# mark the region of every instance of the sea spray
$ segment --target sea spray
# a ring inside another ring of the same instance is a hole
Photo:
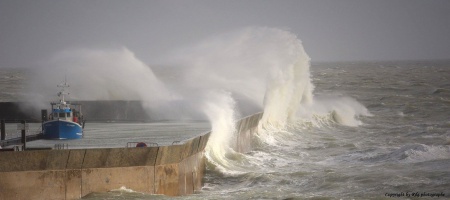
[[[363,123],[357,119],[360,116],[371,116],[371,113],[361,104],[351,97],[347,97],[332,95],[313,95],[314,86],[311,79],[310,68],[310,59],[304,49],[300,40],[293,34],[286,31],[281,34],[279,40],[289,41],[284,44],[284,56],[278,57],[278,59],[283,59],[283,65],[273,65],[268,77],[263,106],[264,114],[259,125],[261,134],[265,133],[264,137],[267,142],[274,144],[273,132],[285,132],[287,126],[299,125],[301,123],[311,124],[315,126],[320,126],[325,121],[332,121],[339,124],[347,126],[357,126]]]
[[[204,96],[199,94],[203,92],[222,90],[227,92],[223,93],[214,92],[209,95],[218,95],[233,100],[235,105],[233,109],[235,115],[248,115],[263,110],[264,114],[261,120],[258,138],[265,143],[271,145],[276,145],[288,138],[283,136],[291,134],[285,128],[301,121],[307,123],[318,124],[317,120],[332,121],[346,125],[354,126],[360,124],[353,116],[363,113],[358,111],[359,107],[355,102],[337,100],[336,106],[324,106],[328,109],[322,110],[321,101],[316,102],[313,94],[314,86],[311,81],[310,66],[310,59],[297,36],[287,31],[279,29],[262,27],[250,27],[244,29],[223,34],[207,39],[197,45],[180,50],[172,59],[172,63],[183,75],[178,84],[174,86],[184,97],[188,96],[192,100],[199,99],[200,107],[216,129],[210,137],[219,139],[212,139],[207,148],[208,158],[218,166],[228,170],[234,170],[243,166],[228,159],[226,155],[233,155],[230,142],[235,130],[229,127],[235,123],[233,117],[212,117],[210,111],[213,104],[204,100]],[[236,109],[251,106],[258,106],[261,110],[246,113]],[[228,124],[227,128],[216,128]],[[218,113],[228,113],[229,108],[227,112],[222,110]],[[215,104],[220,105],[220,99]],[[220,106],[225,109],[230,106]],[[226,123],[222,120],[231,120]],[[207,106],[201,105],[205,102]],[[356,110],[352,110],[354,105]]]
[[[212,162],[224,172],[229,171],[231,167],[226,155],[233,152],[233,149],[231,147],[232,141],[236,130],[235,123],[235,102],[230,93],[225,91],[210,91],[206,93],[206,97],[203,101],[203,110],[208,117],[210,121],[212,129],[210,138],[206,147],[206,156],[210,162]]]
[[[140,100],[145,108],[156,112],[168,107],[167,102],[177,98],[174,94],[169,91],[164,85],[155,75],[150,67],[145,64],[135,56],[133,52],[126,48],[120,48],[116,49],[71,49],[60,52],[56,54],[38,70],[34,74],[31,81],[30,90],[34,100],[44,103],[36,104],[42,108],[47,107],[48,102],[55,96],[55,86],[66,78],[70,86],[70,100]]]
[[[240,30],[226,33],[208,39],[195,46],[181,50],[172,60],[172,65],[185,67],[178,67],[184,76],[178,88],[182,89],[184,94],[189,93],[193,90],[198,91],[213,91],[219,89],[227,91],[227,98],[232,98],[238,108],[257,106],[261,109],[248,113],[242,113],[242,110],[233,110],[237,114],[247,115],[264,110],[263,122],[283,127],[287,120],[294,120],[299,103],[311,103],[313,86],[310,81],[309,65],[310,59],[306,54],[301,43],[294,34],[284,30],[264,27],[251,27]],[[233,136],[235,129],[227,128],[220,128],[212,132],[212,138],[222,138],[218,140],[212,139],[207,148],[209,158],[223,167],[229,169],[230,160],[226,160],[226,154],[231,155],[229,148],[231,144],[229,138]],[[234,125],[234,118],[211,117],[210,109],[206,109],[205,113],[211,121],[214,127],[225,122],[216,120],[232,120],[226,124]],[[211,103],[207,102],[207,107],[211,107]]]
[[[194,88],[199,90],[222,89],[231,92],[234,99],[240,99],[235,103],[239,104],[244,100],[254,105],[259,106],[259,110],[249,113],[241,113],[244,115],[252,114],[263,109],[268,79],[274,80],[283,80],[294,79],[297,81],[304,81],[300,76],[308,73],[301,71],[306,69],[294,68],[293,65],[303,65],[303,62],[309,63],[309,58],[304,54],[308,58],[298,57],[299,51],[304,51],[302,46],[293,34],[287,31],[275,28],[259,27],[250,27],[221,34],[207,39],[194,46],[184,48],[171,57],[169,62],[176,66],[183,66],[176,69],[183,71],[185,82],[181,82],[180,88]],[[291,88],[303,83],[292,81]],[[278,77],[274,74],[279,72],[283,76],[287,77]],[[286,70],[293,71],[288,74]]]
[[[351,126],[353,127],[358,126],[363,124],[359,119],[359,116],[372,116],[369,110],[360,103],[354,99],[350,97],[334,95],[316,95],[313,99],[312,103],[307,105],[302,106],[302,109],[297,112],[297,121],[293,124],[300,125],[308,123],[316,127],[330,126],[334,123],[346,126]]]
[[[295,36],[286,33],[286,37],[290,38],[293,42],[291,48],[292,54],[295,58],[293,63],[290,63],[286,66],[279,66],[279,68],[274,70],[268,84],[265,95],[264,102],[264,114],[261,121],[262,126],[273,126],[281,128],[286,126],[286,124],[295,120],[296,113],[299,108],[300,104],[308,104],[312,102],[312,96],[313,86],[310,80],[310,75],[309,71],[310,63],[310,59],[304,50],[299,40],[295,40]]]

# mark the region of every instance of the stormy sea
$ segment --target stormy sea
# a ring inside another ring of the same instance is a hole
[[[98,146],[116,146],[115,141],[119,141],[160,138],[162,144],[169,144],[173,141],[187,139],[210,129],[213,133],[205,151],[207,165],[203,188],[192,195],[172,197],[139,193],[124,187],[105,193],[93,193],[82,199],[355,199],[433,199],[450,197],[450,61],[385,61],[363,62],[316,62],[306,54],[307,49],[295,35],[278,29],[248,29],[212,38],[199,45],[182,50],[164,67],[140,68],[141,64],[129,49],[123,49],[110,51],[78,50],[67,52],[58,58],[66,63],[76,59],[84,66],[104,64],[102,59],[109,56],[115,59],[114,63],[130,63],[127,69],[138,71],[140,75],[132,83],[116,81],[105,93],[111,97],[132,96],[148,102],[143,106],[167,121],[155,123],[101,123],[87,124],[85,131],[86,138],[76,142],[75,146],[94,148]],[[257,112],[264,112],[257,135],[253,140],[253,150],[246,153],[238,153],[232,150],[226,142],[235,132],[234,121]],[[24,89],[27,81],[33,81],[26,69],[0,69],[0,101],[15,101],[17,96],[35,95]],[[73,66],[78,70],[65,69],[67,73],[81,75],[87,72],[82,68]],[[72,93],[81,95],[73,98],[85,99],[93,95],[82,96],[83,87]],[[127,77],[133,77],[132,72],[122,73],[117,65],[118,72]],[[74,86],[86,83],[71,78]],[[89,83],[98,85],[108,79]],[[183,111],[173,111],[174,104]],[[131,91],[126,88],[137,86],[137,90]],[[45,145],[46,141],[34,145]],[[170,129],[166,135],[163,129]],[[109,69],[116,67],[112,64]]]

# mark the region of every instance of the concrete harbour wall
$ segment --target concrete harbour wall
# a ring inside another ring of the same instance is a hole
[[[172,196],[191,194],[201,189],[205,166],[204,155],[204,149],[208,140],[210,133],[204,134],[179,145],[141,148],[116,148],[94,149],[52,150],[9,152],[0,152],[0,199],[4,200],[11,199],[78,199],[93,192],[105,192],[124,187],[139,192],[151,194],[162,194]]]
[[[156,147],[134,148],[73,149],[69,150],[50,150],[7,152],[0,152],[0,200],[19,199],[78,199],[94,192],[106,192],[123,187],[138,192],[150,194],[160,194],[174,196],[192,194],[197,190],[201,190],[205,169],[205,162],[204,151],[211,133],[209,132],[178,145]],[[252,150],[252,142],[258,130],[258,124],[264,113],[255,113],[236,122],[237,134],[232,145],[236,152],[246,153]]]
[[[232,146],[235,151],[238,152],[242,153],[246,153],[252,150],[252,144],[254,140],[255,134],[257,134],[258,130],[258,125],[264,113],[260,112],[243,118],[236,122],[236,129],[237,131],[234,143]]]

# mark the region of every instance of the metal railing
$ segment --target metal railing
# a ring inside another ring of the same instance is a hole
[[[181,144],[181,141],[173,141],[172,144],[173,145],[177,144]]]
[[[23,151],[23,145],[14,145],[13,147],[14,151]]]
[[[54,149],[57,150],[69,149],[69,147],[67,143],[62,143],[64,144],[55,144]]]
[[[159,146],[158,143],[150,142],[127,142],[127,146],[125,147],[130,148],[138,147],[138,144],[143,146],[139,146],[141,147],[157,147]]]

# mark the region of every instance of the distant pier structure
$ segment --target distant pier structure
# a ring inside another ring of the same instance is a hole
[[[99,121],[150,121],[154,120],[146,111],[143,107],[141,101],[127,100],[104,100],[102,101],[72,101],[67,103],[83,104],[83,114],[89,118],[87,118],[88,122]],[[39,123],[42,119],[40,108],[35,108],[36,102],[0,102],[0,118],[9,121],[25,120],[31,123]]]
[[[40,130],[35,130],[35,132],[30,132],[32,133],[27,134],[29,127],[25,120],[20,120],[20,122],[16,121],[0,120],[0,147],[2,147],[1,151],[8,151],[27,150],[27,148],[26,143],[32,141],[42,139],[42,134]],[[17,130],[20,131],[20,135],[15,134],[14,133],[12,137],[7,138],[6,125],[7,121],[9,123],[13,123],[17,124]],[[4,147],[9,147],[7,146],[14,146],[11,148],[6,148]],[[32,148],[35,149],[36,151],[36,148]]]

